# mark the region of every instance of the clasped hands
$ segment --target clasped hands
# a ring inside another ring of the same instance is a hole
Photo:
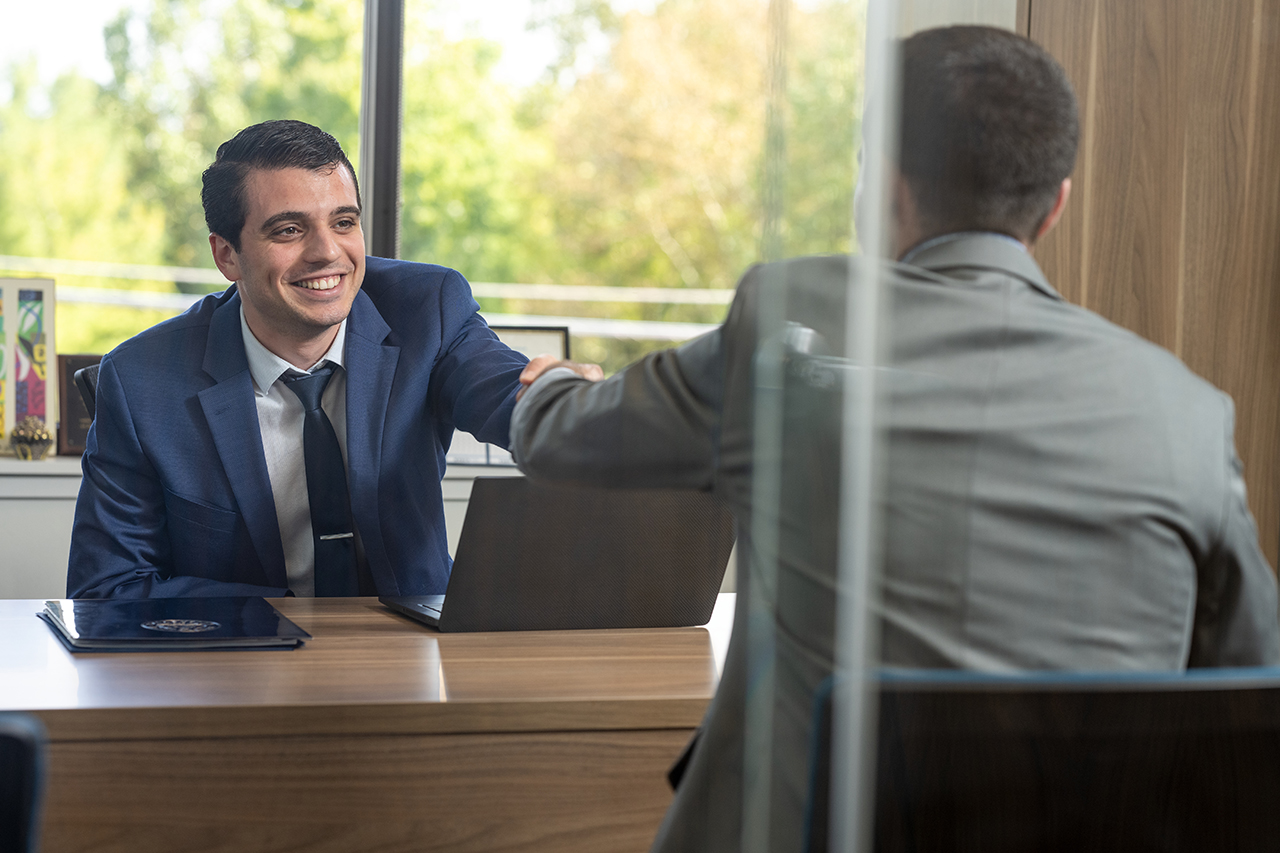
[[[519,376],[519,381],[522,386],[517,394],[517,400],[521,398],[530,385],[546,371],[555,368],[568,368],[583,378],[593,381],[598,381],[604,378],[602,369],[598,364],[582,363],[561,359],[551,355],[540,355],[530,361]]]

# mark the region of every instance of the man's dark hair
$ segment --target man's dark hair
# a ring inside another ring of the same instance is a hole
[[[902,46],[902,113],[899,167],[915,199],[922,226],[929,235],[966,230],[985,230],[1004,233],[1030,242],[1053,207],[1059,186],[1073,168],[1080,133],[1075,95],[1063,69],[1044,49],[1027,39],[1005,30],[974,26],[959,26],[923,31],[905,40]]]
[[[275,170],[289,168],[321,170],[345,167],[352,177],[359,206],[359,189],[354,169],[336,139],[321,129],[297,120],[273,120],[247,127],[219,146],[214,162],[203,173],[202,203],[209,231],[226,239],[238,254],[240,250],[240,238],[246,217],[244,184],[251,169]]]

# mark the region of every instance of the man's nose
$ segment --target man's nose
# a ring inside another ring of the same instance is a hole
[[[306,256],[308,260],[318,260],[331,261],[341,256],[341,249],[334,233],[329,228],[319,228],[313,230],[308,239],[306,247]]]

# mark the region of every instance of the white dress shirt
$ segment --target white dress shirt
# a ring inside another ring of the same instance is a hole
[[[254,336],[245,319],[242,304],[240,316],[246,354],[252,376],[259,427],[283,545],[289,589],[298,597],[314,597],[314,544],[310,516],[303,446],[303,408],[299,398],[280,381],[283,375],[304,373],[269,350]],[[344,350],[346,321],[344,319],[329,350],[307,373],[329,361],[337,366],[324,391],[321,406],[332,424],[347,466],[346,421],[346,385]],[[363,556],[357,531],[356,544],[358,559]]]

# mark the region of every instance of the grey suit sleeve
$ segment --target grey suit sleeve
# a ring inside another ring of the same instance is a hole
[[[1199,571],[1195,617],[1188,665],[1194,667],[1280,665],[1280,619],[1278,612],[1276,577],[1259,547],[1255,523],[1248,507],[1241,464],[1232,441],[1234,423],[1233,406],[1226,400],[1226,485],[1220,538]]]
[[[522,471],[532,476],[597,485],[710,488],[720,411],[723,365],[721,330],[716,330],[675,349],[652,353],[606,380],[594,383],[563,371],[550,372],[536,381],[516,406],[511,429],[512,451]]]

